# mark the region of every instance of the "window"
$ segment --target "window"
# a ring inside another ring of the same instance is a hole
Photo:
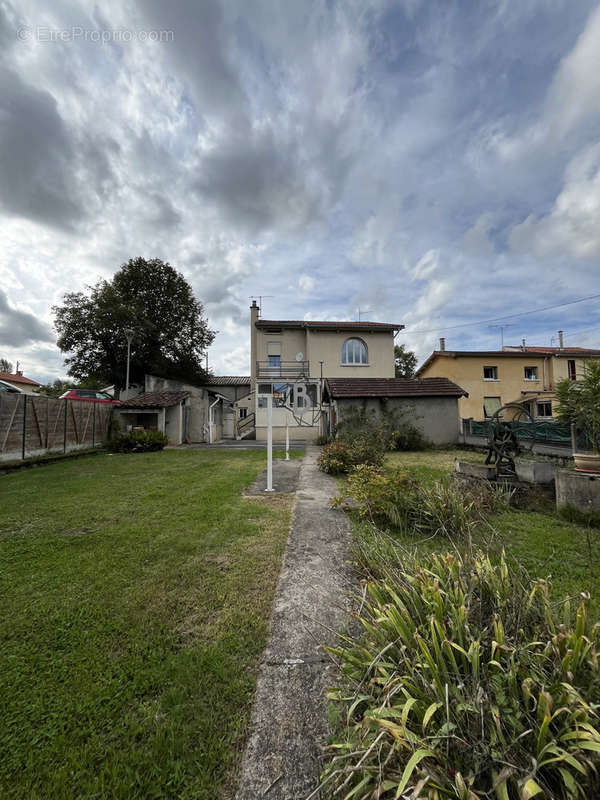
[[[483,366],[483,374],[484,380],[498,380],[498,370],[497,366]]]
[[[239,419],[243,419],[247,418],[248,413],[248,409],[244,407],[240,408],[239,409]]]
[[[576,364],[575,360],[568,360],[568,376],[570,380],[575,381],[576,379]]]
[[[484,416],[487,418],[491,417],[502,405],[500,397],[484,397]]]
[[[537,402],[536,407],[536,417],[552,418],[552,405],[550,401],[545,401],[543,402]]]
[[[273,406],[276,407],[292,406],[294,397],[294,389],[292,384],[280,383],[273,384]]]
[[[272,386],[269,382],[269,384],[264,383],[260,383],[259,385],[258,383],[258,394],[271,394],[272,392]]]
[[[368,362],[368,357],[366,344],[361,339],[355,338],[350,338],[345,341],[342,347],[342,364],[354,365],[361,364],[366,365]]]
[[[524,376],[525,380],[536,381],[538,380],[538,366],[524,366]]]
[[[275,377],[280,376],[281,372],[281,359],[280,355],[268,355],[269,375]]]

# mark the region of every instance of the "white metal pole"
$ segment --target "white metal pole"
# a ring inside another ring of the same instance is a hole
[[[273,492],[272,471],[272,396],[270,393],[267,397],[267,485],[266,492]]]
[[[290,460],[289,455],[289,422],[286,416],[286,449],[285,460],[288,461]]]

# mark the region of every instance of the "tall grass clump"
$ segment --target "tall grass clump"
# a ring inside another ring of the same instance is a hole
[[[368,580],[358,618],[363,634],[343,637],[341,645],[331,651],[342,669],[340,685],[330,695],[345,720],[330,748],[331,758],[323,777],[323,789],[329,796],[355,800],[411,798],[473,800],[571,800],[600,797],[600,655],[600,624],[591,627],[587,617],[588,597],[580,595],[574,617],[568,602],[558,609],[551,601],[550,587],[546,581],[532,581],[517,570],[509,570],[504,554],[497,565],[481,552],[463,558],[454,554],[434,554],[418,558],[379,547],[386,536],[382,533],[364,559],[379,564],[378,577]]]

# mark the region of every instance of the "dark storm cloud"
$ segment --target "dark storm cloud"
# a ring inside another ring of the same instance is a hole
[[[54,340],[49,327],[39,321],[36,316],[28,312],[20,311],[14,308],[9,304],[6,294],[0,289],[0,345],[6,347],[19,347],[36,342],[49,342]]]

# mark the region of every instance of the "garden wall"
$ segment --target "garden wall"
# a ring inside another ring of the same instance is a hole
[[[112,409],[112,405],[76,400],[62,400],[55,398],[0,392],[0,461],[37,457],[54,452],[66,452],[100,445],[106,437]]]

